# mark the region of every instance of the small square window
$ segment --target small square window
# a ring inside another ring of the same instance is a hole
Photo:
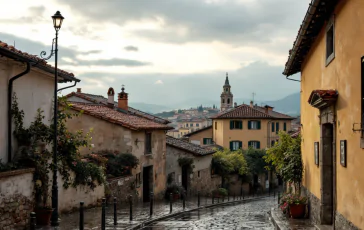
[[[200,171],[198,171],[198,177],[200,177]]]

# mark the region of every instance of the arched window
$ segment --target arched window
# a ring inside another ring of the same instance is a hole
[[[230,104],[230,98],[227,99],[227,104]]]
[[[222,103],[225,103],[225,101],[226,100],[222,99]]]

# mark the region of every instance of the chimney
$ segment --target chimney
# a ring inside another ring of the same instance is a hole
[[[125,88],[124,89],[124,85],[122,85],[122,89],[120,90],[122,90],[118,95],[118,108],[123,110],[128,111],[128,94],[124,92]]]
[[[108,99],[107,103],[110,108],[113,108],[114,106],[114,94],[115,96],[114,90],[111,86],[108,90],[107,95],[108,95]]]
[[[268,114],[270,110],[271,111],[274,110],[272,109],[274,108],[268,105],[266,105],[264,107],[265,109],[265,113]]]
[[[81,93],[81,88],[77,88],[77,93]]]
[[[250,101],[250,107],[253,108],[253,101]]]
[[[234,103],[234,108],[238,107],[237,106],[237,103],[235,101]]]

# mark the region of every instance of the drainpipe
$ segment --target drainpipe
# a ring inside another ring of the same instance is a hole
[[[267,128],[267,146],[270,146],[270,125],[273,120],[269,120],[271,121],[268,121]]]
[[[11,162],[12,152],[12,118],[11,107],[13,86],[13,82],[17,79],[23,76],[28,73],[29,73],[30,69],[30,63],[28,62],[26,62],[26,70],[13,77],[9,80],[8,89],[8,162]]]
[[[62,88],[57,90],[57,92],[60,92],[62,90],[74,87],[75,85],[76,87],[77,81],[75,81],[73,85]]]

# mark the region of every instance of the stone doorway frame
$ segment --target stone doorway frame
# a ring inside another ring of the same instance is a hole
[[[336,159],[336,110],[335,105],[339,94],[337,90],[331,89],[324,90],[320,89],[312,91],[308,100],[308,104],[320,110],[319,120],[320,128],[320,147],[319,156],[320,178],[320,224],[325,225],[335,225],[335,218],[337,203],[337,184],[336,173],[337,175],[336,166],[337,168]]]
[[[325,225],[333,225],[334,223],[336,207],[336,143],[336,120],[335,105],[330,106],[325,108],[320,109],[320,154],[319,158],[320,176],[320,224]]]

